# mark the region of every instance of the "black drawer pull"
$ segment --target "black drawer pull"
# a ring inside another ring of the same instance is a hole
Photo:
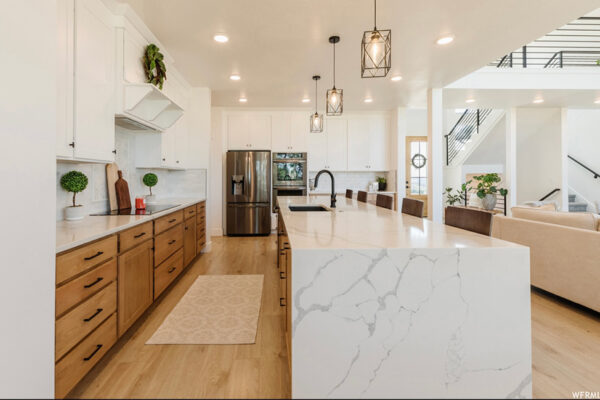
[[[104,310],[102,308],[98,308],[95,313],[91,316],[83,320],[84,322],[88,322],[92,320],[94,318],[100,313]]]
[[[176,240],[174,239],[170,241],[169,240],[168,245],[170,245],[176,242]]]
[[[283,274],[285,273],[282,271],[280,271],[280,279],[286,279],[286,278]]]
[[[168,272],[169,274],[176,270],[176,267],[172,267]]]
[[[172,219],[168,221],[168,223],[172,223],[176,221],[177,221],[176,217],[175,219]]]
[[[190,209],[189,214],[193,214],[194,212],[195,211],[191,210]]]
[[[189,228],[188,226],[184,226],[186,227],[183,229],[187,231]]]
[[[89,257],[85,257],[84,260],[87,261],[97,257],[103,254],[105,252],[101,251],[99,251],[94,255]]]
[[[139,234],[134,236],[135,239],[139,238],[145,235],[146,233],[147,232],[143,232]]]
[[[86,289],[91,287],[95,285],[103,280],[103,277],[98,277],[95,281],[89,284],[85,285],[84,284],[84,288],[86,288]]]
[[[281,297],[280,298],[280,305],[281,307],[285,307],[287,305],[282,302],[286,299]]]
[[[98,344],[97,346],[96,344],[96,349],[87,357],[83,358],[84,361],[89,361],[103,346],[102,344]]]

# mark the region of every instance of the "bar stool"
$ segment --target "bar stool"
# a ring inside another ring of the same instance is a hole
[[[349,199],[352,199],[353,195],[353,190],[349,189],[346,189],[345,197]]]
[[[359,190],[357,196],[357,200],[361,202],[367,202],[367,192]]]
[[[477,233],[488,236],[491,234],[492,219],[493,215],[491,212],[461,207],[447,206],[445,213],[445,224],[451,226]]]
[[[381,194],[377,194],[376,201],[376,205],[379,207],[383,207],[388,209],[393,210],[393,198],[390,196],[385,195]]]
[[[424,201],[408,198],[403,198],[401,211],[402,213],[418,217],[423,219],[424,209]]]

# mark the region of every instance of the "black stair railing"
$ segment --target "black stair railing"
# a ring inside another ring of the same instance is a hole
[[[486,118],[491,113],[492,109],[466,109],[449,133],[445,135],[446,145],[447,165],[450,165],[453,160],[472,138],[473,134],[479,133],[479,128]]]
[[[600,177],[600,173],[597,172],[593,170],[592,169],[576,159],[570,155],[568,155],[568,158],[580,166],[585,169],[593,175],[594,179],[596,179]]]
[[[541,198],[540,199],[539,201],[543,201],[547,199],[551,196],[562,189],[558,188],[556,188],[554,189]]]

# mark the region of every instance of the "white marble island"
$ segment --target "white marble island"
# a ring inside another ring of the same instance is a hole
[[[288,204],[329,204],[329,197],[278,197],[279,204],[292,250],[291,290],[292,396],[296,398],[492,398],[531,397],[531,353],[529,259],[528,248],[339,197],[335,212],[291,212]]]

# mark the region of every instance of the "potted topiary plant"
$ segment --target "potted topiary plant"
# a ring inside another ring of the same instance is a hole
[[[158,182],[158,178],[156,174],[152,173],[146,173],[143,177],[143,183],[149,188],[150,194],[146,196],[146,203],[149,204],[155,202],[155,195],[152,194],[152,187],[156,185]]]
[[[487,174],[473,177],[474,180],[478,181],[477,190],[477,195],[482,201],[482,205],[484,209],[489,210],[493,210],[496,205],[497,199],[497,193],[500,193],[502,196],[506,196],[508,192],[507,189],[501,188],[497,188],[496,185],[497,183],[502,182],[500,176],[496,173]]]
[[[381,191],[385,191],[387,187],[387,181],[385,177],[379,177],[379,175],[376,179],[378,183],[378,190]]]
[[[88,179],[86,175],[79,171],[70,171],[61,177],[61,187],[67,191],[73,193],[72,206],[65,207],[65,219],[70,221],[83,219],[84,215],[84,206],[76,204],[76,194],[83,191],[88,186]]]

